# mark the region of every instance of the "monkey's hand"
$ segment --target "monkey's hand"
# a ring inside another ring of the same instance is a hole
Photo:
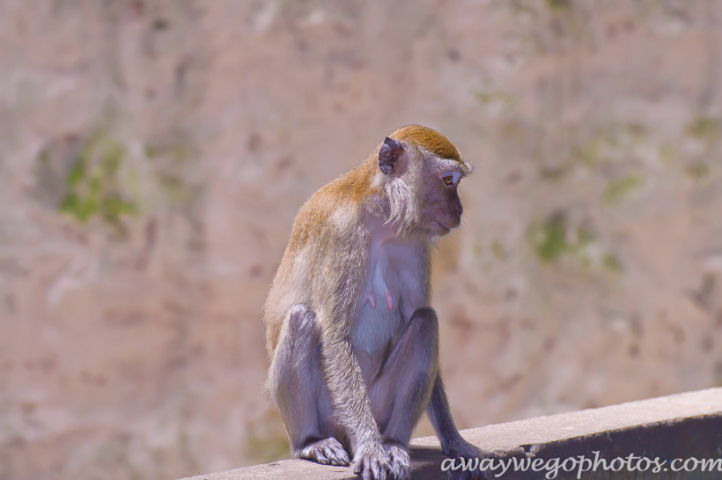
[[[390,455],[385,446],[378,442],[367,442],[359,448],[354,457],[354,473],[361,476],[364,480],[386,480],[393,477],[393,473],[391,470],[391,460]]]

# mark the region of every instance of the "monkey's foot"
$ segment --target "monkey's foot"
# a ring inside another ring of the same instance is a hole
[[[293,457],[312,460],[325,465],[334,465],[345,466],[350,464],[350,460],[348,455],[341,444],[333,436],[325,439],[314,442],[298,451],[294,453]]]
[[[478,457],[480,462],[484,455],[478,448],[470,444],[461,438],[458,438],[450,444],[443,447],[445,455],[458,461],[462,458],[468,461]],[[478,468],[473,470],[457,472],[450,477],[455,480],[485,480],[489,478],[488,473]]]
[[[444,445],[443,448],[445,455],[451,458],[458,458],[462,457],[467,459],[474,458],[482,458],[483,456],[480,450],[476,447],[470,444],[460,437],[448,445]]]
[[[390,459],[389,470],[392,478],[401,479],[405,479],[409,478],[410,468],[410,459],[408,451],[401,446],[394,443],[388,443],[384,445]]]

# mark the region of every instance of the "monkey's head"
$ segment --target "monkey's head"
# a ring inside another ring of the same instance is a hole
[[[389,208],[389,220],[399,225],[400,230],[409,233],[413,232],[435,236],[444,235],[460,225],[463,209],[458,193],[458,187],[460,180],[471,172],[471,166],[461,158],[459,151],[446,137],[427,127],[414,125],[401,128],[390,135],[379,148],[377,157],[378,165],[376,180],[383,187]]]

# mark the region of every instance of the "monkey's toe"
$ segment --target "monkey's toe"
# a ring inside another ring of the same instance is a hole
[[[392,477],[400,480],[409,478],[410,464],[410,458],[407,450],[399,445],[393,444],[387,444],[385,447],[390,459],[389,466],[389,470]]]
[[[312,460],[322,464],[328,465],[345,466],[350,464],[350,460],[348,455],[341,444],[334,437],[330,437],[311,444],[302,449],[297,455],[297,457]]]

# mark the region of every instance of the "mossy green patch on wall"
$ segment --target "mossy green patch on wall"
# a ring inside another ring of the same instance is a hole
[[[685,173],[695,180],[700,180],[707,176],[710,173],[708,164],[705,161],[699,160],[691,163],[685,166],[684,169]]]
[[[121,143],[104,133],[97,133],[89,138],[75,159],[66,177],[66,192],[61,201],[59,210],[71,216],[82,223],[86,223],[93,218],[97,218],[119,230],[123,230],[122,218],[138,212],[137,204],[123,187],[119,174],[128,152]]]
[[[571,244],[567,241],[567,223],[566,218],[563,213],[556,213],[543,222],[539,224],[532,226],[529,233],[529,239],[538,258],[546,262],[553,261],[563,254],[569,252],[572,248]]]
[[[482,106],[500,105],[509,110],[514,108],[518,104],[518,99],[512,95],[505,92],[489,92],[478,90],[473,93],[476,99]]]
[[[685,133],[690,137],[702,145],[704,153],[708,154],[712,152],[714,148],[722,137],[722,120],[713,117],[705,116],[701,116],[694,119],[685,126]]]
[[[594,235],[586,229],[581,227],[573,227],[569,225],[566,217],[563,212],[556,212],[543,221],[532,226],[529,230],[528,238],[538,258],[544,262],[551,262],[566,254],[571,254],[575,256],[587,266],[590,262],[584,249],[595,240]]]
[[[609,183],[603,195],[605,202],[612,204],[616,204],[620,202],[632,192],[640,187],[643,183],[641,178],[637,175],[628,175],[620,179]]]
[[[695,119],[687,125],[685,129],[688,134],[699,139],[715,139],[719,137],[720,133],[720,120],[706,116],[702,116]]]
[[[546,0],[546,4],[551,10],[567,9],[572,7],[570,0]]]
[[[193,182],[192,167],[192,161],[198,157],[198,150],[194,145],[180,138],[175,138],[162,142],[150,143],[145,146],[144,152],[147,160],[152,167],[159,191],[168,205],[182,208],[194,204],[197,200],[202,186],[197,182]]]
[[[491,247],[491,251],[493,255],[496,259],[504,261],[508,259],[508,254],[504,246],[499,240],[495,240]]]
[[[169,158],[175,162],[185,162],[197,154],[196,149],[190,144],[182,142],[179,142],[167,145],[146,145],[145,150],[145,154],[148,159],[153,160],[160,158]]]
[[[617,273],[620,273],[624,271],[624,267],[620,260],[615,255],[608,253],[603,255],[601,264],[605,268],[610,271]]]
[[[538,259],[545,263],[551,263],[567,255],[586,268],[596,268],[605,270],[612,273],[621,273],[625,270],[622,261],[587,228],[583,226],[575,226],[568,221],[564,212],[556,212],[540,222],[533,224],[528,231],[528,239]]]

